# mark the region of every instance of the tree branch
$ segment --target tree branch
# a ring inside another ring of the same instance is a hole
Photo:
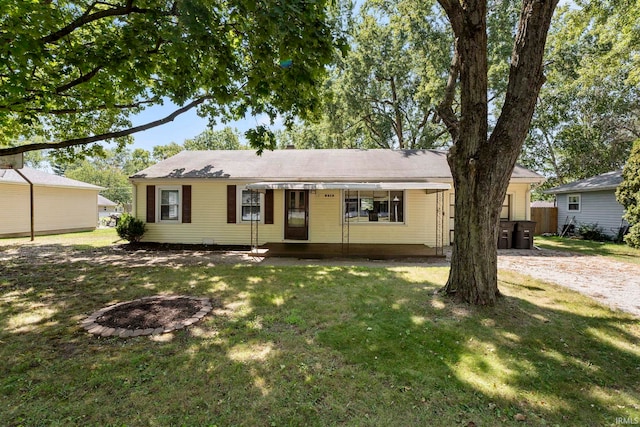
[[[455,35],[458,36],[463,28],[463,10],[462,6],[458,0],[438,0],[438,2],[445,12],[449,20],[451,26]]]
[[[159,99],[151,99],[127,104],[118,104],[110,105],[104,104],[86,108],[51,109],[51,110],[40,108],[27,108],[23,110],[26,112],[30,112],[42,114],[60,115],[73,114],[88,113],[94,111],[111,109],[122,110],[138,108],[144,105],[148,105],[156,103]]]
[[[82,15],[61,29],[40,39],[43,44],[53,43],[57,41],[81,27],[92,22],[105,18],[110,17],[128,15],[134,13],[138,13],[161,12],[157,10],[134,7],[134,0],[127,0],[126,6],[115,6],[110,9],[103,10],[90,14],[89,13],[95,6],[98,2],[92,3]],[[168,16],[175,14],[175,3],[170,12],[162,12],[161,15]]]
[[[89,72],[59,87],[54,90],[56,94],[62,93],[76,86],[89,81],[102,69],[103,69],[103,65],[99,65],[93,69]]]
[[[545,80],[543,69],[543,59],[547,35],[553,13],[559,0],[525,0],[522,9],[512,55],[508,86],[502,111],[491,136],[490,141],[496,150],[501,150],[500,144],[493,144],[498,141],[509,146],[515,144],[522,144],[528,131],[540,90]],[[516,150],[512,153],[517,156],[520,150]]]
[[[452,60],[450,67],[449,74],[444,96],[442,101],[436,108],[438,115],[441,118],[450,134],[454,143],[458,140],[459,134],[459,122],[458,118],[453,110],[453,103],[455,99],[455,95],[460,69],[460,58],[457,51],[455,51]]]
[[[95,142],[127,136],[132,134],[150,129],[171,122],[178,116],[201,104],[207,100],[213,98],[210,96],[203,96],[195,100],[183,107],[175,111],[171,114],[161,119],[142,125],[119,131],[106,133],[87,137],[72,139],[64,141],[51,143],[39,143],[27,144],[15,147],[0,149],[0,156],[17,154],[32,151],[46,149],[57,149],[90,144]]]

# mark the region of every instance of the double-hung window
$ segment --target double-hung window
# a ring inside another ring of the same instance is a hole
[[[575,212],[579,212],[581,209],[581,198],[580,194],[571,194],[567,196],[567,207],[568,211]]]
[[[241,189],[240,202],[241,221],[260,221],[262,218],[262,196],[260,192],[245,189]]]
[[[358,191],[344,190],[344,213],[345,221],[352,223],[400,223],[404,222],[404,191]]]
[[[159,222],[180,222],[181,202],[181,189],[178,187],[160,187],[158,190],[159,210]]]

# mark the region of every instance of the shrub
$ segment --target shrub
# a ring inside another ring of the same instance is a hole
[[[124,213],[120,218],[120,220],[116,227],[117,234],[123,239],[127,240],[131,243],[135,243],[139,242],[146,230],[146,224],[141,220],[136,218],[129,214]]]
[[[636,224],[630,227],[628,233],[624,237],[624,241],[630,246],[636,248],[640,248],[640,223],[636,223]]]
[[[577,229],[577,233],[585,240],[598,241],[608,241],[612,239],[608,235],[604,233],[603,228],[599,227],[597,223],[591,223],[589,224],[580,224]]]

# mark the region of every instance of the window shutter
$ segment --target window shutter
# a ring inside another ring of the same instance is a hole
[[[191,210],[192,198],[191,185],[182,185],[182,223],[191,223]]]
[[[236,185],[227,185],[227,223],[236,223]]]
[[[146,191],[147,191],[146,198],[146,223],[155,223],[155,209],[156,205],[155,198],[156,190],[155,185],[148,185]]]
[[[267,189],[265,193],[264,204],[265,202],[264,213],[264,224],[274,224],[274,193],[273,189]]]

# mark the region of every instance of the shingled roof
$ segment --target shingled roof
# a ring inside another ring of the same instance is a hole
[[[35,185],[44,186],[61,187],[98,190],[102,190],[105,188],[91,184],[52,174],[42,171],[25,167],[25,168],[20,169],[20,172]],[[9,169],[2,169],[0,172],[0,183],[8,183],[29,185],[15,170]]]
[[[252,150],[183,151],[172,157],[131,176],[132,180],[140,179],[183,178],[227,179],[253,181],[290,181],[294,182],[309,181],[357,181],[364,182],[387,181],[391,182],[422,181],[451,181],[451,173],[446,159],[447,151],[431,150],[394,150],[374,149],[370,150],[346,149],[299,150],[298,149],[267,151],[259,156]],[[513,173],[513,178],[529,182],[541,182],[544,177],[517,165]]]
[[[550,194],[572,193],[610,190],[614,190],[619,186],[622,181],[622,171],[618,170],[587,178],[563,185],[555,187],[545,191],[545,193]]]

